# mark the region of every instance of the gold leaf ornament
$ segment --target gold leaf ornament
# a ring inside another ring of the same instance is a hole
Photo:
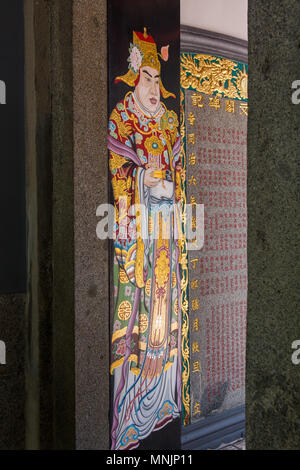
[[[124,138],[128,138],[130,136],[131,128],[130,124],[124,122],[118,112],[114,109],[111,115],[110,119],[114,121],[115,121],[119,135]]]
[[[240,95],[242,99],[247,99],[248,95],[248,76],[245,69],[245,64],[244,67],[243,71],[239,70],[237,73],[237,77],[236,81],[237,87],[239,90]]]
[[[169,271],[170,265],[168,257],[166,251],[162,250],[160,254],[156,264],[155,270],[155,274],[158,286],[161,288],[163,288],[167,282],[169,277]]]
[[[110,170],[113,171],[113,170],[121,168],[127,161],[125,158],[113,152],[111,152],[110,165]]]
[[[124,180],[117,179],[115,176],[112,180],[112,183],[114,195],[115,199],[119,199],[122,196],[126,196],[127,192],[127,188],[126,181]]]
[[[243,73],[239,68],[238,63],[228,59],[208,55],[198,54],[194,55],[188,54],[181,54],[181,87],[185,89],[193,88],[196,91],[211,95],[215,94],[229,98],[234,98],[247,99],[247,87],[248,77],[244,66]]]

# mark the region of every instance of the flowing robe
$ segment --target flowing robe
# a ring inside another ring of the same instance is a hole
[[[114,376],[114,391],[112,437],[112,449],[131,449],[137,447],[139,442],[180,415],[181,405],[181,363],[180,358],[181,328],[181,308],[179,256],[180,221],[179,216],[181,170],[180,165],[180,141],[177,115],[172,111],[168,111],[162,102],[154,115],[149,115],[139,102],[135,94],[130,92],[115,108],[110,116],[108,138],[108,146],[110,154],[110,168],[115,207],[114,242],[114,313],[111,356],[111,372]],[[159,179],[158,185],[150,189],[144,185],[145,170],[150,167],[157,169],[155,174]]]

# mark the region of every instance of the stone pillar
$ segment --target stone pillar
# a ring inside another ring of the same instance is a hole
[[[107,71],[106,48],[106,0],[75,0],[73,15],[73,63],[74,85],[74,190],[75,212],[74,222],[75,244],[75,296],[76,402],[76,448],[81,449],[109,449],[109,270],[109,242],[100,240],[96,236],[97,217],[96,210],[99,205],[108,202],[108,189],[109,185],[107,143]]]
[[[41,1],[25,0],[26,88],[27,215],[28,219],[28,289],[26,311],[26,448],[31,449],[104,449],[109,447],[108,413],[109,409],[109,282],[108,278],[109,254],[109,242],[100,242],[96,236],[96,210],[98,205],[108,200],[108,181],[106,131],[106,0],[65,0]]]
[[[25,65],[26,87],[26,138],[28,273],[28,287],[26,307],[26,449],[70,449],[75,447],[75,379],[74,356],[74,259],[73,138],[72,35],[72,0],[35,1],[25,0]]]
[[[247,422],[246,439],[246,449],[300,449],[300,420],[299,407],[300,385],[300,367],[292,364],[292,342],[299,339],[299,186],[298,168],[300,137],[299,129],[300,117],[300,106],[292,103],[292,81],[300,79],[299,29],[300,3],[296,0],[277,2],[269,0],[262,2],[249,2],[249,112],[248,145],[248,265],[249,280],[248,303],[246,401]]]

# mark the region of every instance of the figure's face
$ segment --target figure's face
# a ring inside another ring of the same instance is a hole
[[[157,70],[149,66],[145,66],[140,68],[140,77],[139,82],[135,88],[138,98],[141,103],[146,109],[152,113],[156,111],[160,101],[159,75]]]

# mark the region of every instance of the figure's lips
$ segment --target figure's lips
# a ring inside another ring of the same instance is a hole
[[[151,98],[150,101],[151,104],[153,105],[157,104],[157,99],[153,98]]]

